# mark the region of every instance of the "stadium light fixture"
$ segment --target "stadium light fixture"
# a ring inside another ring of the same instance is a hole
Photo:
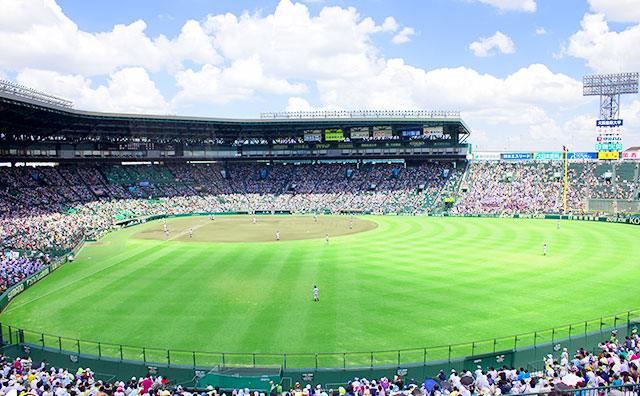
[[[583,77],[583,96],[600,96],[600,120],[608,120],[619,119],[620,115],[620,94],[627,94],[638,93],[639,72],[632,72],[630,73],[588,75]]]
[[[6,93],[40,102],[51,105],[68,108],[73,108],[73,102],[66,99],[60,98],[34,89],[5,80],[0,80],[0,93]]]
[[[357,110],[353,111],[337,110],[321,110],[319,111],[274,112],[263,112],[259,115],[261,119],[309,119],[318,118],[322,119],[333,118],[415,118],[423,119],[444,118],[451,118],[453,119],[460,118],[460,111],[438,111],[416,110]]]

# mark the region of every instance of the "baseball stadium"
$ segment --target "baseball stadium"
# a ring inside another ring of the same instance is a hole
[[[440,0],[420,1],[320,0],[156,1],[0,0],[0,396],[640,396],[640,305],[637,301],[640,251],[640,0]]]
[[[619,296],[636,288],[640,250],[640,174],[635,152],[472,152],[467,140],[472,132],[456,111],[392,111],[263,113],[259,119],[220,119],[102,113],[75,110],[68,101],[5,81],[0,88],[0,177],[2,265],[1,334],[5,354],[55,362],[56,367],[91,367],[107,380],[161,374],[176,386],[270,389],[267,380],[293,387],[295,382],[339,385],[354,377],[435,377],[439,370],[461,370],[507,365],[540,372],[542,357],[565,348],[595,348],[613,334],[632,335],[640,316],[634,300]]]

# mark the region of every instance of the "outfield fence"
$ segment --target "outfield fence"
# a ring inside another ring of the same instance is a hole
[[[0,323],[0,333],[1,341],[6,344],[30,344],[72,355],[87,355],[120,360],[132,360],[153,363],[199,367],[211,367],[215,366],[305,368],[317,368],[395,366],[410,364],[423,364],[433,361],[450,361],[455,359],[494,354],[501,351],[514,351],[521,347],[529,346],[535,349],[539,345],[550,345],[561,339],[565,343],[573,337],[587,343],[596,344],[609,338],[611,330],[623,326],[628,329],[640,322],[640,308],[616,314],[546,329],[502,337],[445,345],[403,349],[356,352],[324,353],[256,353],[196,351],[158,348],[101,342],[66,337],[23,329]],[[504,365],[509,363],[510,356],[503,356]]]

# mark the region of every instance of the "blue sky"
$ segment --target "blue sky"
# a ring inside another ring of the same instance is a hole
[[[329,109],[459,109],[472,131],[471,141],[478,150],[559,150],[564,143],[576,150],[593,151],[598,100],[580,95],[583,74],[640,71],[640,0],[399,0],[233,1],[144,1],[0,0],[0,78],[5,78],[73,100],[76,108],[96,111],[257,118],[262,111]],[[637,94],[623,98],[624,146],[640,145],[640,102]]]

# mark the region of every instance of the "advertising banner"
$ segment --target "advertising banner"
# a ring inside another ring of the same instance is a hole
[[[328,129],[326,130],[325,131],[325,141],[340,141],[344,140],[343,131],[340,129]]]
[[[619,152],[599,152],[598,155],[598,159],[605,160],[612,160],[619,159]]]
[[[562,158],[562,153],[560,152],[545,152],[541,153],[535,153],[534,159],[537,160],[561,160]]]
[[[596,126],[599,127],[619,127],[623,125],[623,120],[621,119],[610,119],[608,120],[597,120],[596,122]]]
[[[622,158],[625,159],[640,159],[640,153],[636,152],[625,152],[623,153],[622,154]]]
[[[422,132],[420,128],[411,128],[413,129],[409,129],[401,130],[401,136],[406,137],[414,137],[421,136],[422,134]]]
[[[391,127],[374,127],[373,134],[374,138],[389,138],[393,135]]]
[[[501,159],[500,154],[499,152],[475,152],[473,155],[473,159],[482,161],[482,160],[486,161],[490,161],[492,160],[497,161]]]
[[[595,147],[596,151],[615,151],[617,152],[622,151],[623,147],[622,143],[611,142],[608,142],[604,143],[596,143]]]
[[[597,152],[568,152],[567,160],[572,160],[592,159],[596,159],[598,158]]]
[[[304,141],[307,142],[320,142],[321,140],[321,132],[319,131],[305,131],[304,134]]]
[[[351,135],[351,139],[366,139],[370,137],[368,128],[357,129],[353,128],[352,127],[350,137]]]
[[[532,159],[532,154],[530,153],[502,153],[501,157],[502,157],[503,160],[528,160]]]
[[[443,127],[441,126],[439,127],[424,127],[423,129],[423,133],[427,138],[432,139],[440,139],[444,138]]]

